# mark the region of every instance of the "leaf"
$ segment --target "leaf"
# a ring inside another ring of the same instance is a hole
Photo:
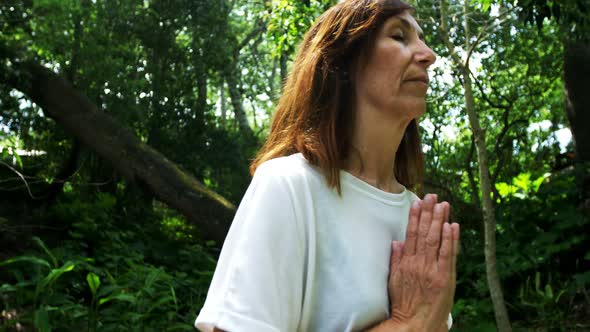
[[[110,295],[115,292],[121,291],[122,287],[118,286],[111,285],[107,285],[100,288],[97,293],[96,296],[101,297],[101,298]]]
[[[71,271],[75,268],[76,264],[72,261],[68,261],[61,267],[60,268],[51,270],[49,274],[42,280],[38,286],[38,291],[44,288],[49,284],[54,282],[62,275],[67,272]]]
[[[160,275],[162,272],[163,271],[159,268],[157,269],[153,269],[148,275],[146,279],[145,286],[145,288],[151,288],[154,283],[158,280]]]
[[[537,293],[542,294],[542,292],[540,290],[540,272],[536,272],[535,275],[535,289]]]
[[[51,260],[53,264],[53,267],[57,267],[58,265],[57,259],[55,257],[52,253],[45,245],[43,241],[38,237],[34,236],[33,239],[44,251],[49,257]]]
[[[173,297],[169,295],[168,295],[160,298],[151,305],[147,311],[148,313],[153,311],[155,309],[160,308],[165,304],[169,303],[169,302],[173,301]]]
[[[546,173],[532,182],[532,190],[536,192],[544,181],[550,176],[550,173]]]
[[[21,169],[23,169],[23,163],[21,158],[19,154],[18,153],[14,153],[13,156],[16,162],[17,166]]]
[[[20,256],[18,257],[10,258],[10,259],[0,262],[0,266],[2,266],[12,264],[18,262],[29,262],[31,263],[45,266],[50,269],[52,267],[51,266],[47,261],[37,257],[33,256]]]
[[[136,297],[130,294],[120,293],[107,297],[99,300],[98,304],[99,306],[113,300],[125,301],[130,303],[135,304],[137,300]]]
[[[531,174],[527,172],[526,173],[522,173],[513,179],[513,183],[517,188],[521,189],[524,193],[528,193],[530,188],[530,178]]]
[[[88,272],[86,279],[93,295],[94,297],[96,294],[97,290],[101,284],[99,276],[91,272],[89,274]]]
[[[41,307],[35,311],[34,318],[34,323],[37,328],[38,328],[39,332],[50,332],[51,330],[51,326],[50,326],[48,313],[45,307]]]
[[[166,327],[166,331],[174,331],[178,330],[183,331],[190,331],[194,330],[194,328],[191,324],[185,323],[176,323],[169,325]]]
[[[12,285],[6,284],[2,284],[4,285],[0,286],[0,293],[7,292],[11,292],[18,291],[18,287],[16,287]]]
[[[176,294],[173,286],[171,284],[169,285],[171,294],[176,308],[176,311],[178,311],[178,304]]]
[[[547,284],[545,287],[545,292],[546,296],[550,299],[553,299],[554,296],[553,291],[551,285]]]

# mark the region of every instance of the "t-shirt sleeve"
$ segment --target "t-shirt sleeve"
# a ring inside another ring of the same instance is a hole
[[[301,313],[303,286],[305,241],[302,227],[298,222],[294,205],[292,183],[273,168],[263,164],[258,169],[239,207],[224,243],[205,303],[195,322],[195,327],[204,332],[213,331],[214,327],[227,331],[296,331]]]

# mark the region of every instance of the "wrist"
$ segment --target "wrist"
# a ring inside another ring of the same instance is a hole
[[[415,332],[422,332],[426,331],[419,323],[419,322],[414,319],[403,319],[403,320],[398,317],[393,317],[389,319],[390,323],[391,331]]]
[[[413,324],[409,321],[403,321],[396,319],[389,318],[372,327],[364,332],[422,332],[425,330],[420,330],[415,328]]]
[[[416,332],[420,331],[417,320],[414,317],[397,310],[392,309],[390,317],[391,324],[401,327],[405,327],[403,331]]]

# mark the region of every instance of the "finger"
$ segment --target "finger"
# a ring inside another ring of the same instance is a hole
[[[419,221],[421,210],[421,201],[416,201],[411,205],[409,220],[406,232],[406,236],[403,248],[403,255],[414,255],[416,252],[416,243],[418,235],[418,231]]]
[[[444,202],[446,203],[445,216],[443,220],[443,222],[451,222],[449,221],[450,215],[450,211],[451,207],[449,203],[448,202]]]
[[[452,270],[451,270],[453,278],[457,279],[456,278],[456,267],[457,257],[459,253],[459,243],[460,231],[460,227],[458,223],[454,223],[450,225],[452,236],[452,243],[453,247],[452,252],[453,250],[452,259]]]
[[[460,225],[457,223],[452,223],[451,226],[453,236],[454,244],[455,247],[454,247],[456,255],[458,256],[460,248]]]
[[[441,233],[443,225],[445,213],[448,203],[444,202],[434,206],[432,222],[428,233],[426,239],[426,263],[429,266],[436,263],[441,240]]]
[[[442,233],[442,240],[441,245],[439,250],[438,265],[438,271],[444,274],[448,274],[451,273],[452,253],[453,248],[452,243],[451,227],[448,223],[444,223]]]
[[[390,275],[396,272],[399,268],[401,262],[402,252],[402,248],[401,243],[397,241],[393,241],[392,244],[392,250],[390,262]]]
[[[436,194],[427,194],[424,199],[422,203],[422,208],[419,221],[418,231],[418,235],[416,249],[416,254],[421,255],[426,255],[426,240],[430,226],[432,221],[433,211],[434,205],[436,204],[437,198]]]

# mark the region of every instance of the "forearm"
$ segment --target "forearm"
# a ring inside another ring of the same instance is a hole
[[[396,321],[392,319],[387,319],[365,331],[366,332],[422,332],[418,329],[410,322],[402,322]]]
[[[427,332],[427,328],[423,326],[412,321],[402,322],[391,319],[387,319],[376,325],[364,331],[367,332]],[[441,327],[434,332],[448,332],[448,327],[446,322],[439,326]]]
[[[449,331],[448,326],[446,322],[444,322],[436,332],[447,332]]]

